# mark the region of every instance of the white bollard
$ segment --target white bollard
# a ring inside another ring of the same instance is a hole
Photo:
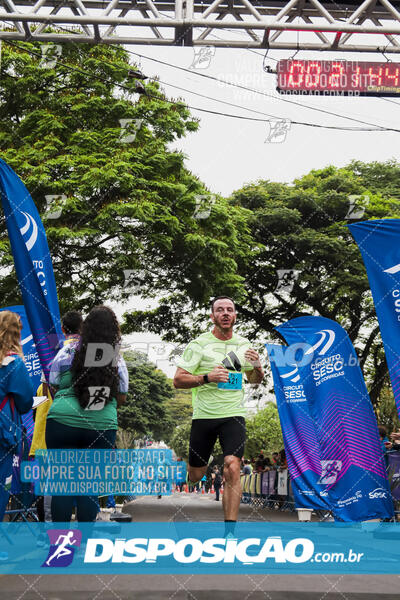
[[[301,522],[307,522],[311,521],[311,516],[313,511],[312,509],[302,508],[298,508],[297,510],[298,516],[298,520]]]

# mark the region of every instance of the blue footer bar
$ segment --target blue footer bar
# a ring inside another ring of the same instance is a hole
[[[296,574],[305,573],[400,574],[400,523],[237,523],[233,533],[226,534],[224,523],[185,522],[137,523],[122,524],[103,522],[90,524],[42,523],[1,523],[0,528],[0,574],[86,573],[91,574],[165,573],[178,574],[192,573],[217,574],[237,573],[246,574],[257,573]]]

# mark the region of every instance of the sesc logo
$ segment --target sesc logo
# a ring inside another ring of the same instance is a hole
[[[376,489],[370,492],[369,493],[369,498],[372,499],[386,499],[387,497],[387,491],[382,488],[376,488]]]
[[[302,383],[298,383],[300,380],[300,376],[298,367],[293,365],[289,365],[290,370],[286,373],[280,374],[282,380],[287,380],[287,382],[284,381],[283,390],[284,395],[286,403],[293,403],[306,402],[306,398],[303,387]],[[289,385],[288,386],[289,382],[297,385]]]
[[[335,339],[335,334],[333,330],[325,329],[327,330],[322,330],[316,333],[321,335],[320,339],[310,348],[304,354],[310,354],[319,349],[323,344],[323,346],[319,351],[318,355],[324,355],[331,347]]]
[[[320,338],[305,354],[312,354],[317,350],[317,356],[315,360],[311,365],[312,374],[316,386],[317,386],[333,378],[344,376],[344,360],[341,354],[331,354],[327,356],[324,356],[332,346],[335,340],[335,331],[328,329],[324,329],[316,333],[320,334]]]
[[[299,381],[300,379],[299,371],[297,366],[294,366],[294,370],[293,368],[290,372],[283,374],[281,374],[281,378],[284,379],[285,379],[289,378],[290,380],[291,381],[295,383]]]
[[[295,538],[284,544],[280,536],[270,536],[264,540],[259,538],[249,538],[239,541],[235,539],[211,538],[203,541],[196,538],[185,538],[178,541],[168,538],[144,538],[118,539],[114,540],[89,538],[87,542],[84,563],[105,563],[109,561],[113,563],[156,563],[160,558],[165,565],[164,559],[169,556],[169,561],[186,564],[198,562],[203,563],[233,563],[237,561],[248,564],[263,563],[270,559],[276,563],[303,563],[311,559],[314,552],[314,544],[309,538]]]
[[[56,568],[69,566],[71,564],[74,557],[75,550],[80,547],[82,536],[82,532],[78,530],[73,530],[53,529],[47,531],[50,543],[50,548],[46,559],[42,566],[43,567],[51,567]]]
[[[28,251],[32,249],[36,242],[38,235],[38,227],[36,222],[31,215],[25,212],[21,211],[21,214],[26,218],[25,224],[20,228],[20,232],[23,237],[31,228],[32,230],[30,236],[27,241],[24,242]]]
[[[400,263],[395,265],[394,266],[384,270],[385,273],[392,274],[397,274],[400,270]]]

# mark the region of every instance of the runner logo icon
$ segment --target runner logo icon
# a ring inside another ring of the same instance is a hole
[[[321,460],[321,465],[322,469],[320,478],[317,483],[327,485],[331,485],[335,483],[338,477],[338,475],[342,468],[342,461],[338,460]]]
[[[50,548],[46,559],[42,566],[43,567],[51,567],[56,568],[69,566],[73,561],[75,550],[81,546],[82,532],[78,530],[58,529],[52,529],[47,531],[50,543]]]

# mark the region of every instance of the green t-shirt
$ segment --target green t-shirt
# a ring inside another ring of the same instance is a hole
[[[230,340],[219,340],[210,331],[203,334],[188,344],[178,364],[179,367],[194,375],[202,375],[210,372],[216,366],[221,365],[223,360],[227,358],[229,363],[236,367],[235,371],[242,373],[253,370],[253,366],[244,359],[244,352],[251,347],[249,340],[235,333]],[[237,416],[246,416],[246,409],[244,403],[244,390],[243,381],[240,389],[220,389],[217,383],[211,383],[192,388],[193,419],[223,418]]]
[[[72,384],[72,378],[71,371],[69,370],[61,374],[59,389],[55,396],[47,417],[68,426],[99,431],[114,430],[118,430],[117,413],[117,404],[115,398],[106,403],[103,409],[90,411],[82,409],[76,396]]]

